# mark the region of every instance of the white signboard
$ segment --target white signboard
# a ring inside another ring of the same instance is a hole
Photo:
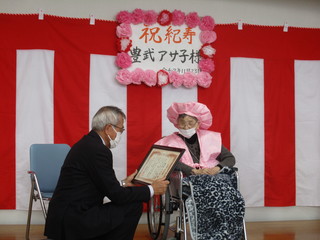
[[[198,66],[200,57],[199,52],[202,44],[199,37],[200,31],[198,27],[194,28],[189,28],[184,24],[181,26],[162,26],[158,24],[155,24],[151,26],[146,26],[142,23],[137,25],[132,25],[132,46],[129,53],[132,59],[132,66],[127,70],[133,70],[136,68],[140,68],[144,70],[150,69],[156,71],[158,71],[162,69],[168,71],[175,71],[181,74],[188,72],[200,73],[200,71]]]

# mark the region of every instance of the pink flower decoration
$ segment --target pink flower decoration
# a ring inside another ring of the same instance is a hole
[[[135,9],[132,13],[132,23],[134,24],[138,24],[143,23],[144,19],[144,11],[141,9]]]
[[[205,44],[206,43],[213,43],[217,38],[217,34],[213,31],[202,31],[200,34],[200,39],[201,43]]]
[[[118,53],[116,59],[116,65],[121,68],[127,68],[131,66],[132,64],[132,60],[130,56],[126,53],[124,52],[120,52],[122,53]]]
[[[144,19],[144,23],[147,25],[152,25],[156,23],[157,21],[157,13],[153,10],[147,10],[149,11],[145,11]]]
[[[116,30],[116,34],[118,38],[129,37],[133,36],[132,35],[132,30],[130,24],[122,23],[121,24],[117,26]]]
[[[185,13],[179,10],[175,10],[171,13],[170,11],[166,10],[161,11],[159,14],[152,10],[145,11],[138,8],[131,13],[127,11],[121,11],[117,14],[116,19],[119,24],[116,29],[118,53],[116,59],[116,65],[122,69],[117,72],[116,78],[119,83],[124,85],[145,83],[148,87],[159,86],[164,86],[170,83],[175,87],[179,87],[183,85],[187,88],[192,88],[198,84],[201,87],[208,88],[212,82],[212,76],[210,73],[216,69],[212,59],[216,51],[212,44],[217,39],[217,35],[213,30],[215,26],[215,21],[211,16],[207,16],[200,18],[196,12],[192,12],[186,15]],[[132,45],[132,41],[130,38],[132,35],[132,30],[130,24],[139,24],[152,25],[158,22],[162,26],[166,26],[171,24],[175,26],[179,26],[186,24],[190,29],[199,26],[201,32],[199,37],[202,44],[203,44],[200,50],[200,55],[202,58],[199,62],[198,66],[201,71],[200,73],[196,74],[192,72],[187,72],[183,75],[174,71],[168,72],[164,70],[160,70],[156,72],[152,70],[142,70],[141,68],[137,68],[131,72],[127,70],[132,64],[132,59],[128,53]]]
[[[184,72],[183,78],[184,76],[184,81],[183,83],[186,88],[191,88],[197,85],[197,79],[195,74],[191,72],[186,72],[185,74]]]
[[[204,58],[213,58],[213,57],[216,52],[216,51],[211,44],[207,43],[205,44],[204,44],[200,50],[200,56]]]
[[[210,59],[203,59],[199,61],[199,67],[201,70],[202,71],[210,73],[214,71],[215,67],[213,61]]]
[[[200,72],[197,76],[197,81],[199,86],[206,88],[208,88],[211,84],[212,80],[212,76],[207,72]]]
[[[158,16],[157,22],[162,26],[166,26],[170,24],[172,20],[172,16],[171,12],[167,11],[168,10],[163,10],[163,12],[162,10]]]
[[[156,72],[152,70],[147,70],[145,71],[144,82],[145,84],[150,87],[155,86],[157,83],[157,79]]]
[[[145,72],[140,68],[138,68],[134,70],[131,74],[132,83],[135,84],[140,85],[143,80],[145,77]]]
[[[116,75],[116,81],[117,79],[119,83],[123,85],[127,85],[131,83],[131,73],[126,69],[122,69],[118,71]]]
[[[157,73],[157,82],[159,86],[164,86],[168,84],[169,82],[169,75],[167,71],[163,70],[159,70]]]
[[[185,20],[185,13],[179,10],[174,10],[172,13],[172,24],[176,26],[179,26],[183,24]]]
[[[192,12],[188,14],[187,13],[185,21],[188,27],[193,28],[194,28],[199,25],[200,21],[200,19],[197,13],[196,12]]]
[[[180,87],[183,83],[183,76],[178,73],[174,71],[173,71],[169,73],[169,78],[170,84],[171,82],[173,86],[177,88],[178,87]]]
[[[121,11],[117,14],[116,19],[119,23],[122,23],[131,24],[132,20],[132,17],[131,13],[130,13],[127,11]]]
[[[128,38],[118,38],[117,41],[117,48],[119,52],[128,52],[130,49],[132,45],[132,40]]]
[[[215,22],[213,18],[210,16],[204,16],[206,17],[202,17],[199,25],[200,30],[205,31],[211,31],[213,30],[215,26]]]

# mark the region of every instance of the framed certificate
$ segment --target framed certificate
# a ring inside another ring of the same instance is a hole
[[[185,151],[185,149],[177,148],[170,147],[157,145],[153,145],[144,159],[144,160],[138,169],[138,172],[132,181],[136,183],[149,184],[158,179],[163,178],[168,179],[175,166]]]

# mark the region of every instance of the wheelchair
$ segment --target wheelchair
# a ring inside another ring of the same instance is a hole
[[[183,191],[183,173],[180,171],[173,171],[170,177],[170,183],[168,188],[165,194],[161,196],[155,196],[148,202],[147,209],[147,216],[149,232],[152,239],[159,240],[173,239],[180,240],[186,240],[190,237],[189,239],[196,239],[196,237],[193,237],[189,230],[189,223],[188,216],[186,208],[186,197]],[[233,184],[235,188],[239,190],[239,176],[237,168],[232,168],[234,171],[236,182]],[[243,230],[241,234],[242,235],[239,240],[247,240],[247,237],[245,224],[245,220],[243,218]]]

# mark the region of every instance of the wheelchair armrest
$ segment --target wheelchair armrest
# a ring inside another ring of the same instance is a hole
[[[169,181],[170,181],[169,189],[170,195],[179,198],[181,198],[182,194],[182,185],[183,175],[182,171],[178,170],[174,170],[171,174],[170,177]]]

